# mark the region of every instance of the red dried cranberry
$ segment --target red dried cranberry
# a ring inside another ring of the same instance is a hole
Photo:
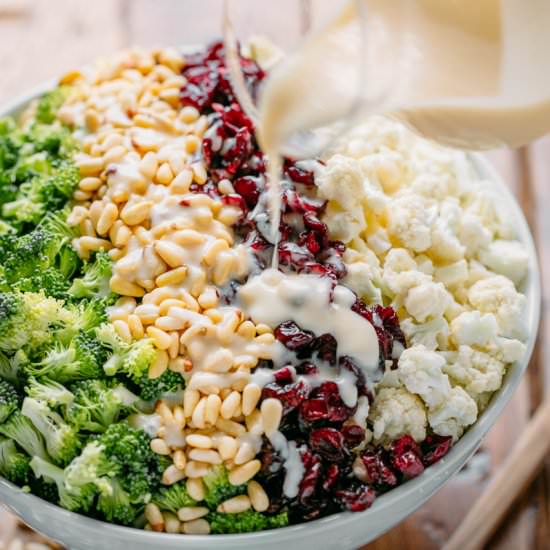
[[[274,333],[276,338],[288,349],[292,351],[299,350],[311,344],[314,340],[315,336],[312,332],[303,330],[295,323],[289,320],[282,323],[275,329]]]
[[[311,431],[309,441],[311,448],[320,454],[325,459],[332,462],[335,462],[343,459],[345,455],[344,450],[344,440],[342,434],[337,430],[333,428],[320,428]]]
[[[299,492],[299,498],[302,504],[305,504],[316,492],[317,486],[322,470],[322,466],[318,457],[316,457],[310,453],[306,453],[302,458],[304,463],[305,473],[300,483]]]
[[[323,491],[330,492],[334,487],[338,481],[340,470],[337,464],[332,463],[334,464],[330,464],[326,472],[322,485]]]
[[[354,512],[364,511],[370,507],[376,498],[376,493],[373,488],[366,485],[361,485],[353,489],[347,489],[336,491],[335,495],[341,502],[345,509]]]
[[[300,409],[300,414],[304,421],[308,423],[312,423],[321,420],[327,419],[329,414],[327,402],[323,399],[308,399],[301,404]]]
[[[426,467],[435,463],[447,454],[452,444],[452,436],[441,436],[434,434],[427,436],[425,440],[421,443],[421,447],[423,454],[423,462]]]
[[[297,374],[302,375],[312,375],[320,373],[318,367],[314,364],[308,361],[301,363],[295,367],[295,370]]]
[[[306,212],[303,216],[304,223],[305,227],[313,231],[322,237],[324,246],[327,246],[328,242],[328,227],[317,217],[315,213],[311,212]]]
[[[349,449],[353,449],[363,443],[365,439],[365,430],[359,425],[352,424],[342,427],[342,434],[346,445]]]
[[[386,487],[384,486],[393,487],[397,485],[397,478],[387,461],[382,450],[375,451],[371,450],[367,450],[361,455],[361,459],[365,467],[367,474],[367,482],[377,486]]]
[[[424,467],[421,456],[421,451],[418,445],[410,435],[405,435],[392,443],[389,451],[391,463],[396,470],[402,473],[405,478],[409,479],[418,476],[424,471]]]
[[[305,170],[296,166],[296,165],[293,161],[287,160],[285,163],[284,170],[288,177],[293,181],[308,186],[314,186],[314,173],[311,171]]]
[[[247,176],[236,179],[233,183],[236,192],[242,196],[249,208],[254,208],[258,201],[261,189],[260,178],[250,176]]]
[[[317,234],[311,231],[303,231],[299,236],[297,242],[298,246],[305,246],[311,254],[316,255],[321,249],[321,244],[319,241]]]
[[[364,372],[353,360],[351,357],[347,356],[340,357],[338,365],[340,370],[346,370],[350,372],[355,376],[356,384],[358,391],[361,395],[365,395],[367,387],[366,386],[366,380]]]
[[[302,268],[308,263],[313,262],[314,256],[307,248],[301,247],[295,243],[289,242],[284,242],[279,245],[278,249],[279,261],[282,266],[289,266],[298,269]]]
[[[314,352],[316,352],[319,359],[328,363],[331,365],[335,365],[337,356],[337,342],[333,335],[326,333],[316,338],[313,347]]]
[[[311,212],[319,214],[323,211],[326,206],[326,201],[318,199],[309,198],[298,194],[294,189],[286,189],[283,194],[283,203],[288,207],[288,211],[300,214],[303,214],[307,212]]]
[[[308,396],[309,390],[301,380],[299,382],[287,385],[282,387],[275,383],[268,384],[263,388],[262,395],[264,399],[272,397],[280,400],[283,405],[283,413],[286,414],[299,406]]]
[[[294,371],[291,367],[284,367],[274,372],[274,377],[276,382],[281,385],[284,385],[292,383],[295,380]]]

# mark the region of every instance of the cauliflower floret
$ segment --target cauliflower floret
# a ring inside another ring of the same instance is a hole
[[[409,193],[400,196],[393,201],[387,210],[388,226],[388,230],[389,234],[400,240],[407,248],[417,252],[421,252],[430,248],[432,244],[432,227],[437,216],[436,207],[432,205],[425,199],[417,195]]]
[[[456,317],[451,323],[451,336],[455,343],[460,346],[465,345],[478,345],[483,347],[487,346],[496,339],[498,328],[497,320],[493,314],[489,313],[483,315],[478,311],[467,311]]]
[[[371,154],[361,159],[361,166],[364,172],[371,180],[379,183],[383,189],[385,193],[391,194],[398,190],[400,186],[406,182],[406,161],[401,152],[385,149],[383,152]],[[365,146],[364,142],[359,146],[353,148],[354,152]]]
[[[501,275],[496,275],[481,280],[472,285],[468,292],[468,297],[471,304],[474,308],[484,313],[493,313],[497,320],[499,327],[499,335],[514,338],[522,339],[525,333],[525,324],[524,313],[526,302],[525,296],[517,292],[511,280]]]
[[[367,238],[367,242],[370,247],[374,253],[381,255],[391,248],[391,243],[388,235],[386,229],[380,228],[377,230]]]
[[[433,276],[435,269],[432,260],[427,256],[422,254],[415,257],[415,261],[417,265],[417,269],[422,272],[429,276]]]
[[[450,195],[455,193],[456,189],[456,181],[451,173],[430,173],[422,172],[417,174],[411,183],[410,186],[413,191],[418,194],[441,201]]]
[[[447,365],[443,369],[455,383],[464,388],[467,393],[475,399],[481,394],[488,392],[494,392],[500,388],[505,371],[505,364],[486,353],[475,350],[466,345],[461,345],[457,353],[449,354]]]
[[[329,202],[322,219],[327,226],[332,237],[347,243],[359,236],[366,227],[366,222],[364,217],[362,208],[358,207],[348,210],[344,210],[337,203]]]
[[[451,388],[447,375],[442,370],[446,363],[444,358],[440,354],[429,350],[424,345],[418,345],[404,350],[399,359],[398,364],[398,368],[399,378],[407,390],[420,396],[430,409],[435,407],[446,400],[450,392]]]
[[[463,433],[465,428],[476,421],[478,412],[478,408],[475,402],[462,387],[457,386],[451,390],[446,400],[436,408],[428,412],[428,420],[430,425],[436,434],[443,436],[452,436],[455,442]]]
[[[516,285],[520,283],[527,273],[529,258],[527,252],[524,247],[519,241],[495,240],[479,251],[478,256],[480,261],[491,270],[497,273],[505,276],[512,280]]]
[[[524,343],[516,339],[501,337],[497,337],[493,343],[487,347],[487,352],[497,359],[505,363],[512,363],[520,360],[524,355],[526,351],[526,347]]]
[[[373,272],[372,268],[368,263],[359,261],[350,264],[346,264],[347,273],[343,283],[354,291],[360,297],[370,304],[375,303],[381,303],[382,299],[380,288],[376,287],[374,283],[377,277]]]
[[[369,417],[373,425],[374,439],[378,441],[383,440],[394,440],[405,434],[409,434],[417,441],[425,440],[427,419],[425,410],[421,400],[415,395],[410,393],[402,388],[382,388],[377,394],[371,409]]]
[[[492,239],[492,232],[484,226],[479,216],[469,213],[462,215],[460,228],[458,233],[460,242],[465,246],[465,251],[467,258],[475,255],[478,249],[488,245]]]
[[[411,318],[401,321],[400,325],[410,345],[418,346],[422,345],[430,350],[442,349],[446,349],[449,331],[448,323],[445,318],[439,317],[425,323],[415,324]]]
[[[430,253],[437,259],[451,262],[461,260],[464,256],[465,248],[460,242],[448,222],[443,218],[438,218],[432,227],[431,236],[431,245],[429,248]]]
[[[464,283],[468,277],[468,263],[463,259],[456,262],[439,267],[435,270],[434,279],[439,282],[443,283],[446,287],[450,287]]]
[[[468,204],[465,211],[479,217],[484,227],[490,230],[493,234],[500,238],[507,239],[514,239],[515,229],[511,221],[514,218],[510,214],[506,204],[501,196],[496,192],[491,181],[481,180],[471,190],[468,199]]]
[[[434,318],[441,317],[451,301],[451,297],[445,288],[442,283],[426,282],[409,290],[404,302],[405,307],[410,315],[420,322],[424,322],[429,318]]]
[[[387,255],[384,263],[383,274],[383,282],[392,295],[404,295],[413,287],[431,282],[431,277],[420,271],[418,271],[416,263],[408,251],[400,248],[390,249]]]

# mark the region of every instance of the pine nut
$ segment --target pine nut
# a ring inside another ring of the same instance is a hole
[[[211,468],[210,464],[199,462],[193,461],[189,461],[186,466],[185,471],[185,475],[189,478],[202,478],[208,474]]]
[[[247,488],[247,492],[252,505],[255,511],[260,512],[265,512],[269,507],[269,499],[265,491],[262,487],[257,481],[252,480],[248,482]]]
[[[193,423],[197,428],[201,429],[205,428],[206,424],[206,410],[207,398],[203,396],[200,400],[194,410],[191,418]]]
[[[98,251],[102,249],[107,251],[112,248],[112,244],[107,240],[95,237],[89,236],[83,236],[79,238],[79,242],[82,249],[86,251]]]
[[[140,172],[149,180],[153,179],[153,178],[156,173],[158,168],[158,164],[156,154],[152,152],[147,152],[140,162],[139,167]]]
[[[218,184],[218,189],[222,194],[226,195],[235,193],[235,190],[230,180],[225,178],[221,180],[220,180]]]
[[[168,512],[164,512],[163,514],[165,525],[165,532],[174,534],[179,533],[181,528],[181,524],[177,517],[173,514]]]
[[[171,341],[169,334],[153,326],[149,326],[147,329],[147,334],[153,341],[158,349],[162,350],[166,350],[170,347]]]
[[[217,507],[217,511],[221,513],[232,513],[230,514],[240,513],[249,510],[251,507],[251,503],[250,498],[246,495],[239,495],[223,502]]]
[[[203,185],[207,180],[207,173],[205,167],[202,163],[198,162],[192,164],[191,167],[193,174],[193,178],[195,182],[199,185]]]
[[[92,192],[97,190],[102,184],[102,180],[97,177],[86,177],[80,180],[79,189],[86,192]]]
[[[96,228],[98,234],[103,236],[107,234],[114,223],[118,217],[118,209],[114,203],[108,203],[104,208],[99,218],[97,223]]]
[[[110,281],[110,287],[113,292],[120,295],[127,296],[138,297],[142,297],[145,293],[144,289],[135,284],[128,281],[115,274]]]
[[[186,153],[193,154],[200,150],[201,144],[201,140],[198,136],[191,134],[186,137],[185,146]]]
[[[204,370],[208,372],[225,373],[229,371],[233,363],[233,354],[228,349],[222,348],[209,355],[207,359],[204,364]]]
[[[156,406],[156,411],[162,418],[165,424],[174,422],[174,418],[172,412],[170,408],[165,401],[159,401]]]
[[[208,120],[206,116],[202,116],[195,122],[194,129],[194,133],[200,137],[202,138],[202,137],[204,133],[208,127]]]
[[[211,449],[213,445],[212,439],[208,436],[197,434],[191,434],[186,437],[186,442],[189,446],[201,449]]]
[[[185,468],[187,463],[187,459],[184,451],[180,449],[176,450],[173,456],[173,461],[175,466],[180,470],[185,470]]]
[[[67,219],[67,224],[72,227],[79,225],[82,222],[90,215],[88,209],[82,206],[75,206],[71,212]]]
[[[179,519],[184,522],[192,521],[200,518],[205,516],[209,513],[209,509],[205,507],[200,507],[183,507],[178,510],[177,514]]]
[[[102,170],[104,166],[103,159],[99,157],[92,157],[88,155],[84,154],[79,154],[74,159],[76,164],[80,171],[80,175],[83,177],[90,176],[95,176],[99,174]]]
[[[155,322],[155,326],[160,329],[166,331],[182,330],[187,324],[186,322],[180,319],[173,317],[168,316],[158,317]]]
[[[127,226],[123,224],[122,220],[117,220],[113,225],[109,234],[110,237],[114,245],[119,248],[125,247],[128,243],[132,235],[131,231]],[[116,229],[112,229],[116,227]]]
[[[133,339],[137,340],[143,338],[144,334],[144,330],[143,325],[139,317],[135,313],[128,316],[127,322],[132,335]]]
[[[156,178],[157,182],[163,185],[169,185],[172,181],[174,179],[174,175],[168,163],[163,163],[158,169],[156,173]]]
[[[245,416],[245,421],[248,431],[253,434],[261,436],[264,432],[262,420],[260,410],[256,409],[249,415]]]
[[[164,531],[164,518],[159,508],[156,504],[152,503],[148,503],[145,508],[145,516],[148,522],[151,526],[154,531],[160,532]]]
[[[179,116],[182,122],[189,124],[193,123],[199,118],[200,114],[198,110],[194,107],[190,106],[186,106],[181,109]]]
[[[182,529],[184,534],[195,535],[208,535],[210,532],[210,525],[206,520],[202,519],[199,519],[183,523]]]
[[[173,410],[174,419],[177,425],[183,429],[185,427],[186,421],[184,411],[182,406],[178,405]]]
[[[157,318],[159,314],[159,306],[151,303],[146,303],[136,306],[135,313],[140,319],[143,324],[149,324],[154,323]]]
[[[216,424],[216,428],[232,436],[237,437],[247,432],[244,426],[234,421],[221,418],[218,418]]]
[[[171,308],[174,307],[182,308],[186,309],[186,303],[180,300],[173,298],[167,298],[160,303],[160,315],[167,315]]]
[[[186,477],[186,473],[183,471],[178,469],[175,465],[171,465],[164,471],[161,480],[164,485],[171,485],[179,481],[180,481]]]
[[[188,479],[186,483],[186,487],[189,494],[192,498],[198,502],[202,501],[205,495],[204,488],[202,481],[199,477],[194,479]]]
[[[243,391],[242,398],[242,411],[245,416],[250,415],[255,408],[261,396],[262,391],[259,385],[252,383],[246,385]]]
[[[106,151],[106,152],[103,156],[104,165],[109,167],[109,164],[117,162],[121,160],[127,152],[127,150],[123,145],[118,145]]]
[[[215,287],[208,287],[199,295],[197,300],[201,308],[206,309],[214,308],[218,305],[219,299],[218,292]]]
[[[256,455],[255,450],[249,442],[245,440],[240,441],[239,449],[237,453],[234,458],[234,462],[236,465],[240,465],[244,464],[253,459]]]
[[[170,267],[175,268],[182,266],[185,262],[185,251],[179,246],[172,242],[163,240],[155,242],[154,246],[157,253]]]
[[[155,359],[149,368],[148,375],[149,379],[154,379],[158,378],[167,370],[168,366],[168,355],[165,351],[157,351]]]
[[[183,397],[183,405],[186,419],[192,417],[192,415],[198,403],[199,403],[200,397],[199,391],[195,389],[190,389],[188,388],[184,390]]]
[[[182,246],[193,246],[202,244],[206,241],[206,236],[193,229],[183,229],[173,233],[171,237],[175,242]]]
[[[132,336],[128,325],[125,321],[121,320],[115,320],[113,323],[114,328],[117,333],[125,342],[130,343],[132,342]]]
[[[193,172],[188,169],[184,169],[173,179],[170,185],[170,189],[172,193],[177,194],[184,194],[188,193],[193,180]]]
[[[261,412],[262,422],[266,435],[269,436],[278,430],[281,421],[283,408],[282,409],[282,404],[278,399],[268,398],[263,401],[261,405]]]
[[[273,333],[273,330],[268,325],[261,323],[260,323],[256,325],[256,331],[258,335],[261,335],[267,333]]]
[[[220,440],[218,447],[218,451],[223,460],[230,460],[234,458],[238,450],[238,442],[235,438],[227,436],[223,436]]]
[[[178,355],[179,351],[179,334],[176,332],[171,332],[170,334],[171,340],[171,344],[169,348],[168,349],[168,355],[170,359],[176,359]]]
[[[150,446],[152,451],[156,454],[166,456],[170,455],[170,449],[163,439],[157,438],[152,440],[151,441]]]
[[[140,224],[144,222],[149,216],[151,208],[153,203],[149,201],[145,201],[133,204],[128,204],[124,207],[120,213],[120,217],[126,224],[131,226]]]
[[[224,400],[221,406],[220,413],[223,419],[231,419],[239,406],[241,402],[241,394],[236,391],[232,391]]]
[[[261,463],[259,460],[255,459],[245,464],[240,466],[238,466],[230,471],[228,475],[229,481],[232,485],[237,486],[243,484],[247,482],[251,479],[258,473],[261,468]]]
[[[256,343],[264,345],[270,345],[274,343],[275,342],[275,338],[272,332],[268,333],[266,332],[256,337],[254,340]]]
[[[213,264],[217,262],[221,252],[230,249],[228,244],[225,240],[217,239],[208,245],[206,249],[203,257],[203,261],[209,266],[215,265]]]
[[[202,462],[209,464],[217,465],[222,463],[222,460],[219,454],[215,450],[209,449],[193,449],[189,451],[188,455],[190,459],[195,461]]]
[[[170,285],[176,285],[184,281],[187,275],[187,266],[183,266],[175,269],[170,270],[158,276],[155,281],[156,285],[159,287]]]

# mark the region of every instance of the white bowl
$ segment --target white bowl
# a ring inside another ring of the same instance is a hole
[[[190,550],[241,550],[245,547],[264,550],[297,549],[329,549],[351,550],[371,541],[398,523],[421,505],[462,467],[478,447],[482,440],[512,396],[529,362],[538,329],[540,306],[540,281],[536,253],[528,225],[520,208],[510,192],[486,159],[479,154],[471,154],[471,160],[480,176],[492,181],[516,222],[518,237],[527,248],[530,260],[530,270],[522,289],[527,298],[526,322],[529,336],[525,357],[510,367],[503,384],[479,419],[456,444],[444,459],[427,469],[422,475],[379,497],[368,511],[357,513],[341,513],[308,523],[275,530],[250,534],[205,536],[161,534],[117,526],[92,519],[67,511],[22,491],[11,483],[0,479],[0,500],[33,528],[75,550],[96,550],[100,549],[119,550],[144,550],[154,548],[168,550],[184,548]],[[0,110],[0,116],[16,115],[33,99],[54,85],[49,83],[15,100]]]

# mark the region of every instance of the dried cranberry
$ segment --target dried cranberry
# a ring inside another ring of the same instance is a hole
[[[319,373],[319,368],[314,364],[311,362],[307,361],[302,363],[301,363],[295,367],[295,370],[297,374],[302,375],[314,375]]]
[[[397,484],[397,478],[387,461],[382,450],[367,450],[361,455],[361,459],[365,467],[367,473],[365,481],[374,485],[384,487],[384,486],[393,487]]]
[[[363,369],[356,364],[351,357],[347,356],[340,357],[338,365],[340,370],[346,370],[350,372],[354,375],[355,379],[355,383],[357,387],[359,394],[366,395],[367,388],[365,375]]]
[[[425,440],[421,443],[421,447],[423,454],[422,460],[425,466],[430,466],[438,461],[447,454],[452,444],[452,436],[441,436],[434,434],[427,436]]]
[[[406,479],[410,479],[419,475],[424,471],[424,467],[421,456],[421,451],[418,445],[410,435],[405,435],[392,443],[389,453],[391,462],[393,466],[397,471],[401,472]]]
[[[374,501],[376,497],[376,493],[373,488],[366,485],[361,485],[356,488],[336,491],[335,495],[341,502],[344,508],[353,512],[359,512],[368,509]]]
[[[275,383],[268,384],[263,388],[262,395],[264,399],[272,397],[280,400],[283,405],[283,413],[286,414],[295,409],[301,404],[303,400],[307,398],[309,391],[303,382],[299,381],[282,387]]]
[[[295,323],[289,320],[282,323],[275,329],[274,333],[276,338],[288,349],[292,351],[300,350],[309,345],[315,340],[315,335],[309,331],[303,330]]]
[[[333,428],[320,428],[311,431],[309,441],[311,448],[320,454],[325,459],[332,462],[335,462],[343,459],[345,455],[344,444],[344,439],[341,433],[337,430]]]
[[[346,445],[350,450],[360,445],[365,439],[365,430],[361,426],[354,424],[350,424],[342,428],[342,434]]]
[[[316,493],[318,482],[322,473],[322,465],[319,458],[308,452],[302,457],[305,469],[305,473],[300,483],[299,490],[299,498],[302,504],[306,504],[308,500]]]
[[[335,338],[331,334],[327,333],[316,338],[313,347],[314,352],[316,352],[319,359],[328,363],[331,365],[335,365],[337,356],[337,342]]]
[[[274,377],[276,382],[281,385],[291,384],[295,379],[295,373],[293,368],[289,367],[284,367],[274,372]]]
[[[235,190],[245,201],[249,208],[254,208],[258,201],[260,195],[262,184],[261,186],[260,178],[249,176],[237,178],[233,183]]]
[[[328,246],[328,227],[319,219],[315,213],[311,212],[306,212],[303,217],[305,227],[313,231],[322,237],[324,246]]]
[[[340,469],[337,464],[332,463],[334,464],[330,464],[326,472],[322,485],[323,491],[330,492],[334,487],[338,481],[338,478],[340,473]]]
[[[305,214],[306,212],[321,213],[324,209],[326,205],[326,201],[318,199],[309,198],[298,194],[294,189],[286,189],[283,194],[283,202],[287,207],[287,211],[288,211],[300,214]]]
[[[299,168],[293,161],[287,160],[285,163],[284,170],[287,176],[293,181],[308,186],[314,186],[314,174],[312,171],[304,170],[303,168]]]
[[[306,264],[314,261],[314,256],[307,248],[299,246],[298,244],[290,242],[284,242],[279,245],[278,249],[279,261],[282,266],[288,266],[299,269],[305,266]]]
[[[321,249],[321,244],[319,241],[318,237],[314,232],[310,231],[303,231],[299,236],[297,242],[298,246],[304,246],[310,253],[314,255],[318,254]]]
[[[323,399],[308,399],[301,404],[300,409],[300,414],[303,419],[306,423],[312,423],[321,420],[327,419],[329,412],[327,402]]]

